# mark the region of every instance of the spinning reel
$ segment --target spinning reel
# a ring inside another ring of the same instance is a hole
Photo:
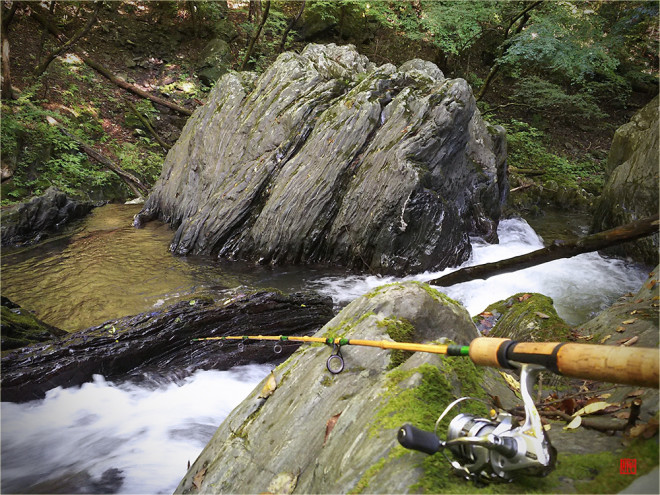
[[[544,370],[543,366],[522,364],[520,382],[526,418],[523,424],[519,425],[509,413],[493,411],[491,419],[481,418],[471,414],[459,413],[449,424],[446,440],[441,440],[435,432],[424,431],[409,424],[402,426],[398,433],[398,441],[403,447],[431,454],[441,451],[448,449],[456,460],[448,460],[454,469],[460,474],[474,481],[512,481],[517,475],[546,476],[554,469],[556,461],[556,450],[551,444],[542,426],[539,414],[534,404],[531,393],[538,373]],[[441,421],[455,405],[467,400],[480,400],[467,397],[462,397],[448,405],[436,422],[436,431]]]

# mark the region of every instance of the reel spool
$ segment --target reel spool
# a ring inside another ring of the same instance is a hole
[[[536,377],[544,368],[540,366],[524,364],[521,369],[521,389],[526,415],[524,425],[519,425],[510,414],[503,412],[495,413],[488,419],[465,413],[461,413],[454,417],[448,426],[447,441],[440,440],[436,432],[425,431],[408,424],[404,425],[398,432],[399,443],[406,448],[433,454],[448,449],[456,460],[448,460],[454,469],[460,474],[474,481],[512,481],[517,475],[545,476],[553,470],[556,462],[556,450],[551,444],[542,426],[539,414],[534,405],[531,392]],[[466,400],[479,400],[468,397],[463,397],[451,403],[440,416],[436,423],[436,431],[440,422],[455,405]]]

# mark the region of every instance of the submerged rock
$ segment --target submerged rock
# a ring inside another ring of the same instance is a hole
[[[3,209],[0,231],[2,245],[16,245],[27,244],[41,240],[44,236],[61,230],[63,226],[72,221],[83,217],[96,205],[90,202],[81,202],[68,198],[65,194],[54,187],[49,187],[43,195],[26,202]]]
[[[27,346],[3,356],[1,383],[3,401],[19,402],[42,397],[46,391],[58,386],[75,386],[91,380],[93,374],[101,374],[107,378],[133,376],[137,378],[148,372],[157,372],[171,376],[192,372],[196,369],[225,369],[243,364],[268,362],[286,357],[298,347],[294,344],[284,344],[279,354],[272,345],[255,342],[241,345],[210,341],[193,343],[190,339],[210,336],[259,334],[270,335],[308,334],[316,330],[333,316],[331,298],[299,293],[288,295],[277,292],[264,291],[243,293],[238,290],[199,297],[156,311],[122,318],[63,337],[53,343]]]
[[[212,91],[206,104],[195,111],[164,163],[162,175],[135,221],[136,227],[157,216],[177,229],[170,248],[176,253],[210,253],[220,257],[249,259],[265,263],[303,263],[326,262],[384,273],[397,273],[438,269],[464,262],[470,254],[470,234],[496,240],[496,229],[507,188],[504,129],[487,125],[481,117],[469,86],[463,79],[446,79],[433,63],[413,59],[398,68],[389,63],[377,68],[351,46],[309,44],[301,54],[285,53],[258,79],[253,73],[225,74]]]
[[[659,209],[659,173],[658,169],[659,143],[659,100],[657,96],[633,117],[630,122],[618,128],[613,139],[607,164],[609,176],[595,210],[592,231],[596,232],[605,230],[629,223],[636,220],[657,214]],[[660,236],[656,233],[655,235],[608,249],[610,253],[622,256],[629,256],[636,260],[655,266],[659,260]]]

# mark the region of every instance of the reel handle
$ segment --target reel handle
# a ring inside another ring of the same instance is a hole
[[[409,424],[404,424],[399,430],[397,436],[398,442],[405,448],[420,451],[429,454],[433,454],[439,451],[444,446],[435,433],[417,428]]]

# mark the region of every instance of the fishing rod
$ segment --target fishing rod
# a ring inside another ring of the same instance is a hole
[[[336,374],[343,371],[343,357],[340,353],[341,346],[350,345],[416,352],[424,352],[459,357],[469,357],[476,365],[510,369],[517,368],[521,364],[534,364],[542,366],[553,373],[569,377],[591,380],[658,388],[659,372],[659,356],[658,349],[623,347],[588,344],[549,342],[520,342],[503,338],[477,337],[469,345],[449,344],[427,344],[381,340],[352,339],[341,337],[330,338],[303,336],[246,335],[248,336],[222,336],[198,338],[192,339],[193,342],[218,340],[220,341],[239,340],[242,344],[250,340],[260,340],[286,342],[321,343],[334,347],[335,353],[328,360],[328,370]]]
[[[344,370],[344,360],[340,350],[342,346],[351,345],[417,352],[423,352],[460,357],[469,357],[475,365],[520,370],[520,391],[525,411],[525,420],[521,426],[509,412],[490,409],[490,418],[482,418],[472,414],[460,413],[450,421],[445,440],[440,439],[437,429],[444,417],[457,405],[468,400],[485,401],[469,397],[462,397],[450,403],[436,421],[434,432],[426,431],[409,424],[402,425],[396,437],[403,447],[431,454],[442,452],[456,472],[473,482],[511,481],[518,475],[545,476],[555,468],[557,451],[551,444],[532,398],[533,387],[540,372],[547,371],[570,377],[657,388],[659,384],[659,349],[551,342],[522,342],[501,338],[478,337],[468,345],[448,344],[423,344],[404,342],[298,336],[227,336],[196,338],[191,341],[240,340],[239,346],[250,340],[322,343],[333,347],[333,353],[325,364],[331,373],[337,374]],[[447,457],[445,449],[453,453],[454,461]]]

